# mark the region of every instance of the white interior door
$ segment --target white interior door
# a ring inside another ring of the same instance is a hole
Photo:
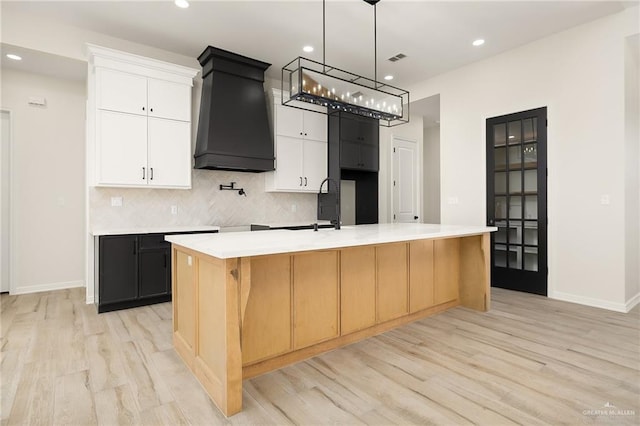
[[[393,222],[419,222],[419,210],[418,197],[420,186],[418,179],[418,156],[417,143],[403,139],[393,138]]]
[[[9,170],[10,165],[9,156],[11,127],[10,115],[8,111],[0,111],[1,121],[0,127],[1,133],[0,166],[0,225],[0,292],[10,292],[9,269],[10,265],[9,258],[9,207],[9,181],[10,177]]]

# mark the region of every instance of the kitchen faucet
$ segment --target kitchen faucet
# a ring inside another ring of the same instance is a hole
[[[336,200],[335,204],[336,210],[336,216],[335,220],[330,221],[332,225],[334,225],[335,230],[340,230],[340,215],[339,192],[339,187],[337,182],[335,179],[327,177],[321,182],[318,195],[320,197],[322,193],[322,187],[325,182],[329,182],[333,182],[336,190]],[[320,214],[320,200],[318,203],[318,217]],[[314,227],[314,231],[317,231],[317,227],[318,226]],[[327,185],[329,192],[329,183]]]

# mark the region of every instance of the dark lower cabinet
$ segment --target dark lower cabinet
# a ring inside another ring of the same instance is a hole
[[[153,297],[171,294],[171,284],[170,249],[161,249],[159,250],[151,250],[143,252],[141,251],[139,255],[139,298],[144,298]]]
[[[164,240],[165,234],[137,234],[129,235],[100,236],[97,255],[98,263],[98,278],[96,282],[98,298],[96,304],[99,313],[169,301],[171,300],[171,244]]]
[[[100,304],[112,304],[132,300],[136,298],[138,293],[137,284],[138,260],[137,253],[137,237],[128,235],[119,235],[117,236],[106,236],[100,237],[100,242],[99,249],[100,253],[99,270],[99,281],[102,284],[99,289],[99,298]]]

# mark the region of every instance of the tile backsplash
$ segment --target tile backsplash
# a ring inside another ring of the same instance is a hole
[[[269,222],[292,222],[307,221],[312,222],[316,220],[316,194],[280,193],[269,193],[264,191],[264,173],[247,173],[207,170],[192,170],[192,190],[169,189],[109,188],[91,187],[89,192],[90,202],[89,220],[91,228],[160,227],[168,225],[218,225],[224,227],[244,226],[252,223]],[[245,189],[247,196],[238,195],[238,191],[224,191],[219,189],[219,184],[228,184],[236,181],[236,187]],[[111,207],[111,197],[122,197],[122,206]],[[177,206],[177,214],[172,214],[171,206]]]

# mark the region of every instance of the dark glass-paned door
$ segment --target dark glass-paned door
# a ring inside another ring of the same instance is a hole
[[[492,261],[492,286],[546,295],[547,291],[547,204],[546,187],[547,183],[546,152],[546,107],[487,119],[487,224],[499,228],[491,237]]]

